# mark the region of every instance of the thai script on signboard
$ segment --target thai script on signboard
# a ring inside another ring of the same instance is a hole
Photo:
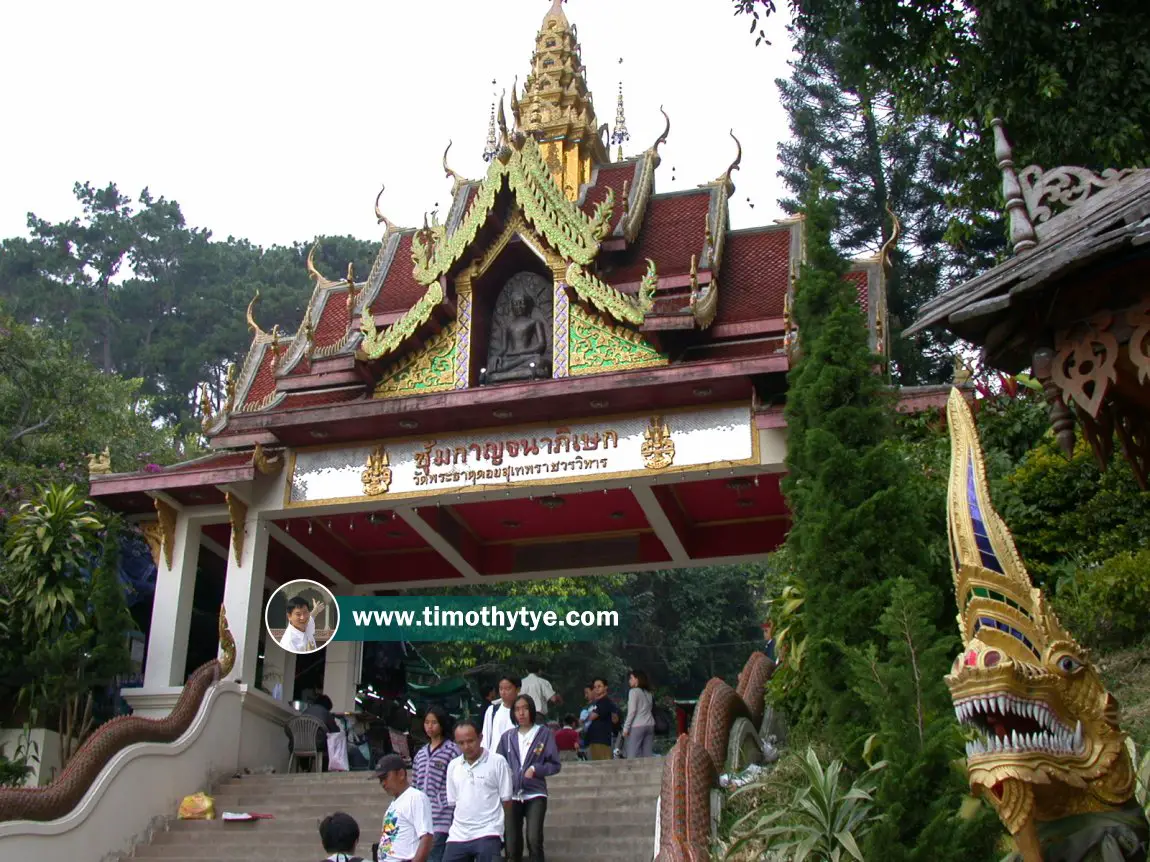
[[[600,432],[574,434],[566,427],[558,427],[553,435],[547,436],[487,440],[480,442],[465,442],[452,446],[437,446],[437,441],[427,441],[424,452],[415,452],[417,483],[420,476],[431,477],[433,467],[456,467],[489,462],[492,467],[502,467],[504,460],[546,454],[550,455],[613,448],[618,448],[619,433],[611,428]],[[596,459],[585,460],[580,456],[581,465],[570,469],[597,468]],[[495,478],[528,475],[528,473],[503,473],[495,470],[495,475],[476,478]],[[533,472],[541,472],[535,468],[551,467],[553,465],[530,465]],[[485,471],[449,471],[453,475]]]
[[[485,480],[503,479],[509,482],[515,479],[556,473],[594,469],[606,469],[608,465],[608,458],[586,459],[579,455],[573,459],[537,464],[468,470],[449,470],[415,475],[415,486],[422,486],[465,482],[473,484]]]

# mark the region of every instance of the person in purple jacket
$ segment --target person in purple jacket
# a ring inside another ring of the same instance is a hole
[[[546,776],[557,774],[561,768],[559,753],[551,730],[544,725],[536,724],[536,705],[529,695],[521,695],[513,702],[513,714],[516,726],[504,733],[498,744],[498,751],[508,762],[512,776],[513,788],[511,815],[506,824],[506,854],[508,862],[521,862],[524,854],[524,838],[526,833],[527,857],[534,862],[544,862],[543,832],[547,806]]]

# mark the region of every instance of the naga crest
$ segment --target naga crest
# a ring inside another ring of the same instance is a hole
[[[958,389],[951,391],[947,410],[952,449],[947,505],[949,538],[963,649],[946,679],[960,724],[974,731],[974,738],[967,743],[967,766],[972,793],[987,797],[1012,835],[1036,833],[1037,824],[1070,816],[1116,810],[1133,797],[1134,776],[1123,733],[1119,730],[1117,703],[1107,691],[1086,652],[1061,625],[1023,565],[1011,535],[990,501],[983,455],[971,411]]]

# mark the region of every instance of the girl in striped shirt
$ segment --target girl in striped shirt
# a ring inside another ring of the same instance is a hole
[[[418,750],[413,760],[412,770],[413,776],[412,785],[422,791],[429,799],[432,811],[434,842],[427,862],[441,862],[454,811],[446,800],[446,775],[448,763],[462,753],[451,738],[451,721],[445,709],[437,704],[428,708],[423,727],[429,743]]]

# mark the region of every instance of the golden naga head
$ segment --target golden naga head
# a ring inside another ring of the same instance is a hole
[[[1124,737],[1117,724],[1117,704],[1107,691],[1084,649],[1063,629],[1040,590],[1034,587],[1006,526],[990,502],[983,455],[971,411],[958,389],[952,390],[947,408],[953,453],[948,492],[948,529],[963,648],[946,679],[960,724],[974,732],[966,747],[971,791],[988,798],[1011,833],[1017,833],[1031,823],[1120,806],[1133,795],[1133,775]]]

